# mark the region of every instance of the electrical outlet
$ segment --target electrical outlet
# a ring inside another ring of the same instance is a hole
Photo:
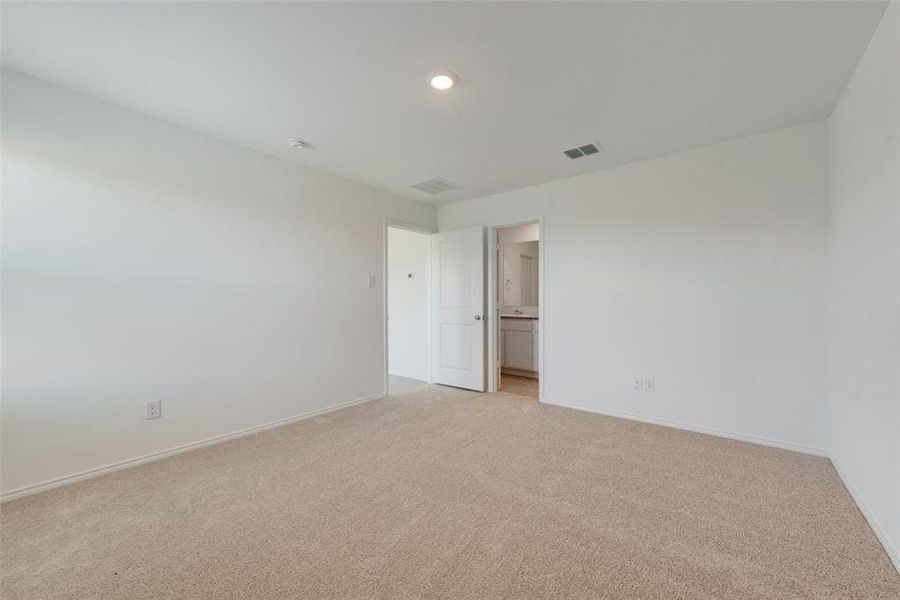
[[[651,392],[655,391],[655,378],[651,377],[647,377],[644,381],[644,390]]]
[[[374,275],[369,275],[368,280],[368,286],[371,290],[372,289],[376,288],[376,276]]]
[[[145,419],[147,420],[161,418],[161,403],[160,399],[155,401],[151,401],[146,403],[145,410]]]
[[[643,381],[642,377],[638,376],[637,376],[633,378],[632,385],[632,389],[638,391],[643,390]]]

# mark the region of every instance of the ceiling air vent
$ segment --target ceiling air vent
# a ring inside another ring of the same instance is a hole
[[[564,154],[571,159],[577,159],[594,154],[599,153],[600,147],[594,143],[588,144],[565,150],[562,150]]]
[[[433,195],[455,189],[459,189],[461,186],[438,177],[410,185],[411,187],[420,191]]]

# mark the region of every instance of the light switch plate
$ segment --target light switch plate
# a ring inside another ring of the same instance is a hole
[[[632,389],[635,390],[639,391],[643,389],[643,381],[642,377],[638,376],[637,376],[633,378],[632,385]]]
[[[368,280],[368,287],[371,289],[376,287],[376,276],[374,275],[369,275]]]

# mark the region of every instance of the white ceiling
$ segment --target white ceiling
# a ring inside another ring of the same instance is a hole
[[[858,61],[886,6],[885,2],[841,2],[345,3],[259,2],[3,2],[3,62],[8,67],[209,134],[411,198],[446,203],[540,183],[828,116]],[[457,71],[462,83],[450,92],[438,93],[427,85],[428,73],[441,67]],[[432,197],[408,186],[437,175],[464,187]],[[572,162],[559,151],[589,142],[599,142],[605,152]],[[300,151],[287,148],[288,137],[305,138],[313,147]]]

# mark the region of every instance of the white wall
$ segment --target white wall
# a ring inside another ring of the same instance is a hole
[[[544,396],[547,401],[618,414],[626,414],[777,442],[789,447],[824,450],[826,360],[825,313],[828,219],[827,125],[822,121],[667,156],[641,163],[441,207],[438,212],[439,228],[444,231],[476,224],[500,225],[544,217]],[[657,392],[631,391],[633,375],[655,376]]]
[[[10,72],[3,71],[3,333],[2,488],[4,492],[149,453],[383,393],[383,218],[432,227],[434,209],[221,141]],[[163,419],[144,421],[144,402],[163,399]],[[368,275],[378,275],[377,289],[368,289]]]
[[[830,127],[832,214],[830,310],[830,395],[833,413],[831,448],[833,459],[846,483],[900,570],[900,140],[900,3],[891,4],[831,118]]]
[[[389,351],[388,366],[391,374],[427,381],[430,356],[430,313],[429,278],[431,237],[427,235],[404,229],[388,227],[388,279]]]

